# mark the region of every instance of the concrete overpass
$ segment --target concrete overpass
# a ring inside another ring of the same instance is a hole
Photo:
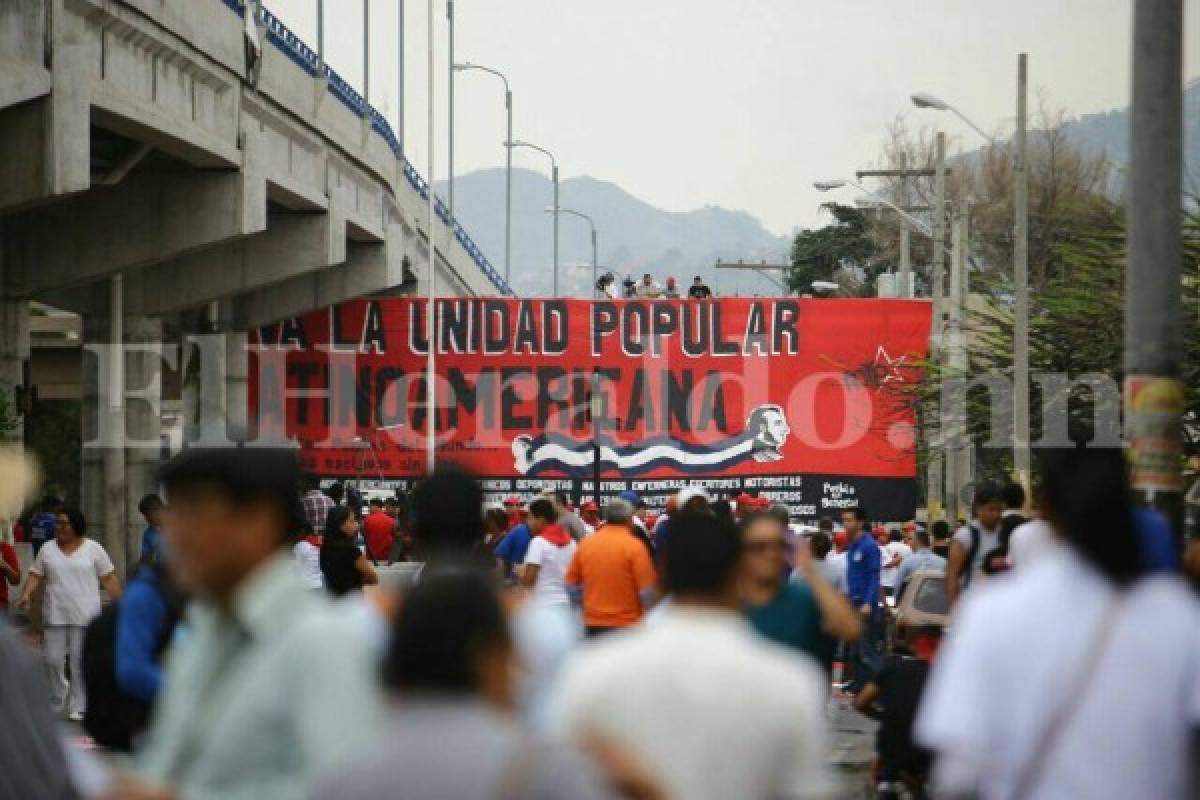
[[[221,363],[201,365],[224,374],[223,390],[206,397],[184,388],[184,417],[220,420],[235,438],[246,433],[246,330],[367,293],[424,292],[432,240],[439,295],[509,294],[502,278],[440,202],[434,230],[426,230],[427,184],[410,164],[388,122],[268,11],[240,0],[5,0],[0,5],[0,391],[12,399],[14,387],[28,383],[30,300],[81,314],[84,343],[159,346],[195,359],[196,350],[178,345],[189,334],[225,333]],[[135,557],[140,526],[135,503],[152,485],[161,421],[147,402],[125,402],[130,392],[161,396],[161,369],[154,351],[83,358],[83,435],[86,443],[106,421],[129,435],[104,447],[84,447],[81,498],[94,532],[120,565]]]

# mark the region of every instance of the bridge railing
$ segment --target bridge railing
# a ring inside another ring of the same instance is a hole
[[[376,109],[342,77],[321,61],[319,55],[288,28],[277,16],[259,5],[259,22],[265,27],[267,40],[313,78],[324,75],[327,82],[328,91],[356,115],[369,120],[373,131],[382,137],[403,166],[404,174],[411,188],[428,202],[429,185],[404,156],[402,145],[386,118]],[[459,222],[453,217],[440,197],[435,197],[435,210],[438,217],[452,230],[457,241],[501,295],[515,295],[512,289]],[[246,0],[222,0],[227,7],[243,17],[246,9]]]

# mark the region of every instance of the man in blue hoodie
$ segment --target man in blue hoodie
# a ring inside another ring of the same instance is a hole
[[[868,516],[862,507],[842,512],[842,522],[850,542],[846,554],[846,585],[851,605],[858,610],[863,620],[862,635],[854,650],[853,676],[850,689],[854,694],[874,677],[881,663],[883,626],[882,613],[879,605],[881,564],[880,548],[869,533]]]

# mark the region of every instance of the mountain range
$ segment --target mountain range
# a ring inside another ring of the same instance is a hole
[[[758,219],[747,213],[710,206],[687,212],[664,211],[640,200],[613,183],[589,177],[576,177],[560,181],[560,207],[580,210],[594,219],[598,232],[599,274],[611,271],[621,277],[649,272],[660,282],[673,275],[684,290],[699,273],[717,294],[779,294],[779,289],[766,277],[747,269],[715,269],[716,260],[782,263],[790,251],[789,239],[766,230]],[[553,204],[553,183],[539,172],[514,168],[512,195],[513,221],[511,281],[516,292],[524,296],[550,294],[553,287],[553,218],[543,210]],[[455,181],[455,214],[495,266],[503,272],[505,247],[504,205],[505,173],[503,168],[481,170],[458,176]],[[591,297],[591,237],[587,221],[564,213],[560,217],[560,292],[566,296]],[[779,270],[769,273],[774,280],[783,281]],[[445,197],[445,184],[438,184],[439,195]]]
[[[1067,136],[1076,143],[1094,152],[1103,153],[1115,164],[1124,165],[1128,163],[1130,144],[1130,110],[1128,108],[1082,115],[1066,125]],[[1184,191],[1194,194],[1200,194],[1200,79],[1195,79],[1186,85],[1183,96],[1184,160]]]

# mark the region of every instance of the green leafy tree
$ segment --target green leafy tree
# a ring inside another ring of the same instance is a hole
[[[803,230],[794,237],[791,254],[791,267],[787,273],[788,288],[795,292],[810,292],[813,281],[832,281],[839,268],[848,263],[866,268],[878,250],[877,242],[871,235],[869,222],[863,210],[834,203],[822,204],[822,209],[830,212],[835,221],[823,228]]]

